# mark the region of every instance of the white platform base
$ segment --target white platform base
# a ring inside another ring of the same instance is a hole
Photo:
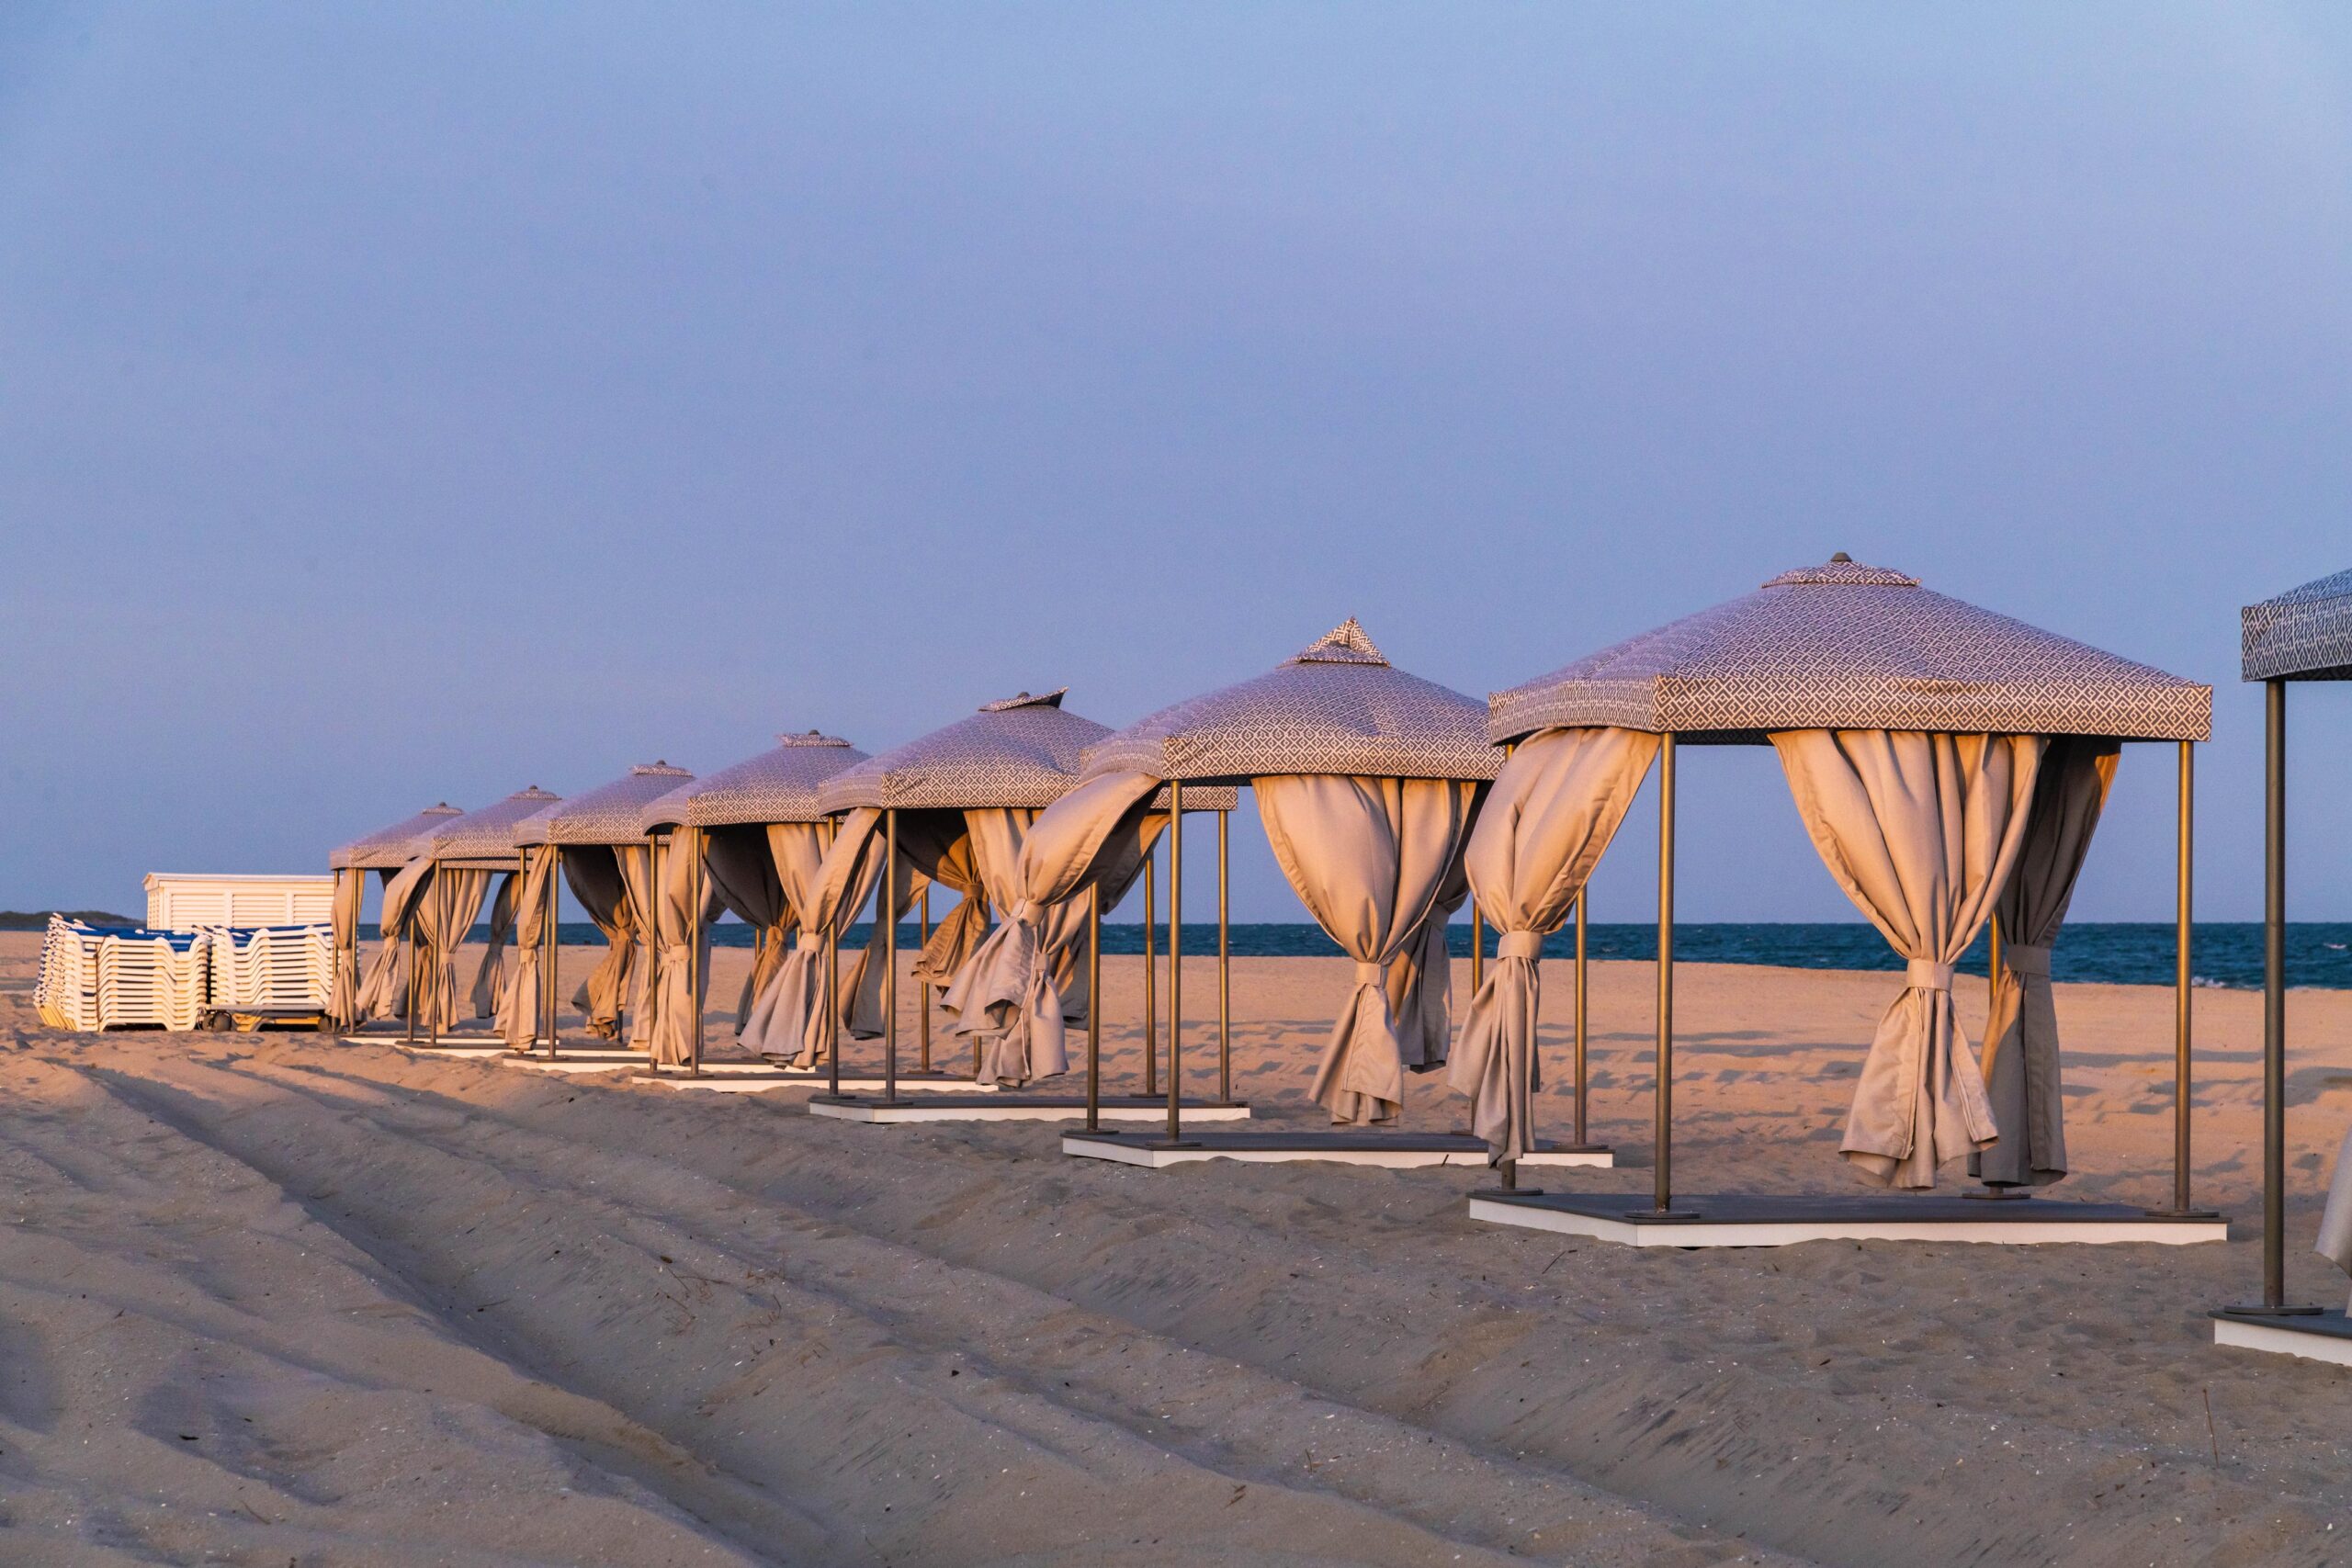
[[[1229,1133],[1207,1132],[1195,1138],[1188,1128],[1183,1145],[1170,1146],[1162,1135],[1136,1133],[1101,1134],[1064,1134],[1061,1151],[1067,1156],[1110,1160],[1152,1169],[1216,1159],[1258,1163],[1333,1163],[1383,1168],[1416,1168],[1450,1166],[1485,1168],[1488,1162],[1484,1142],[1468,1137],[1264,1132]],[[1607,1148],[1544,1151],[1521,1159],[1521,1168],[1611,1168],[1614,1153]]]
[[[2220,1218],[2177,1218],[2156,1215],[2125,1205],[2046,1200],[1987,1201],[1951,1196],[1815,1196],[1697,1195],[1676,1199],[1676,1209],[1690,1218],[1649,1218],[1650,1199],[1634,1195],[1474,1193],[1467,1201],[1470,1219],[1645,1247],[1690,1248],[1776,1247],[1822,1240],[1970,1243],[2020,1245],[2143,1243],[2183,1245],[2227,1240],[2227,1222]]]
[[[2221,1315],[2214,1316],[2214,1344],[2352,1366],[2352,1323],[2344,1312],[2335,1311],[2313,1315],[2254,1320]]]
[[[1085,1102],[1063,1097],[1038,1097],[1005,1092],[991,1098],[933,1096],[891,1105],[870,1100],[815,1098],[807,1106],[812,1114],[861,1122],[888,1124],[955,1121],[1083,1121]],[[1098,1111],[1102,1121],[1146,1122],[1166,1118],[1166,1102],[1114,1104],[1106,1100]],[[1186,1122],[1245,1122],[1251,1114],[1248,1104],[1205,1104],[1183,1106],[1182,1116]]]
[[[502,1037],[445,1035],[437,1044],[425,1036],[412,1043],[403,1036],[387,1034],[342,1036],[343,1043],[353,1044],[381,1044],[430,1055],[475,1055],[508,1053],[509,1048]]]

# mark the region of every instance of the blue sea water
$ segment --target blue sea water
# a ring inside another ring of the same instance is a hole
[[[1690,922],[1676,926],[1678,960],[1835,969],[1899,970],[1904,964],[1875,929],[1862,922],[1794,923]],[[2169,985],[2175,976],[2175,928],[2165,922],[2082,922],[2064,927],[2052,953],[2052,975],[2057,980]],[[2263,976],[2262,927],[2256,922],[2210,922],[2195,926],[2191,974],[2200,986],[2258,989]],[[2352,989],[2352,923],[2299,922],[2288,927],[2288,971],[2290,987]],[[1238,956],[1338,956],[1340,950],[1317,927],[1305,923],[1250,923],[1230,927],[1231,950]],[[1588,930],[1588,952],[1595,959],[1651,961],[1656,957],[1654,925],[1594,923]],[[1133,955],[1143,951],[1140,924],[1105,924],[1104,952]],[[1194,955],[1216,952],[1216,927],[1186,922],[1184,950]],[[729,921],[714,929],[717,945],[751,947],[751,928]],[[566,922],[560,939],[569,945],[599,941],[592,924]],[[1985,973],[1985,942],[1981,936],[1958,968],[1981,976]],[[1467,957],[1472,939],[1467,922],[1459,920],[1449,930],[1453,953]],[[1546,942],[1546,957],[1572,957],[1572,932],[1564,931]],[[852,927],[846,944],[863,945],[869,927]],[[1165,953],[1165,929],[1155,935],[1155,948]],[[1488,931],[1486,950],[1493,953],[1494,932]]]

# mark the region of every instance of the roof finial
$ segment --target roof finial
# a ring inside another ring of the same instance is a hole
[[[1833,563],[1850,563],[1852,558],[1848,553],[1841,550],[1833,553],[1828,559]]]
[[[1354,617],[1351,616],[1293,657],[1292,663],[1355,663],[1385,665],[1388,662]]]

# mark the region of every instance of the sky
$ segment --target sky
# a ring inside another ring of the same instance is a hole
[[[1111,725],[1265,669],[1352,614],[1398,666],[1478,696],[1839,551],[2217,688],[2214,739],[2199,758],[2199,914],[2251,919],[2260,905],[2260,695],[2237,681],[2237,607],[2352,563],[2352,13],[2330,6],[757,5],[17,4],[0,10],[0,906],[140,908],[143,873],[322,871],[329,848],[440,798],[476,807],[531,783],[571,794],[655,757],[709,771],[813,726],[881,750],[1015,691],[1069,685],[1069,707]],[[1770,750],[1708,750],[1680,767],[1679,913],[1688,919],[1852,919],[1805,838]],[[2294,690],[2294,916],[2352,919],[2352,689]],[[2074,917],[2170,919],[2174,756],[2129,751]],[[1593,886],[1596,919],[1645,919],[1654,900],[1655,809],[1646,789]],[[1303,919],[1251,821],[1236,833],[1236,918]]]

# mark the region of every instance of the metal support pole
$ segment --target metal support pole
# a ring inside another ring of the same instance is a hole
[[[550,842],[542,852],[550,856],[546,919],[547,975],[545,983],[548,1060],[553,1061],[560,1058],[560,1029],[557,1010],[561,998],[557,968],[560,959],[560,894],[562,860],[560,847]]]
[[[1169,988],[1168,1083],[1168,1139],[1171,1145],[1181,1140],[1181,1059],[1182,1008],[1181,937],[1182,863],[1182,807],[1181,781],[1170,780],[1170,897],[1168,943],[1170,969]]]
[[[830,1095],[837,1099],[841,1094],[840,1069],[841,1050],[839,993],[840,974],[839,958],[840,937],[847,909],[838,904],[825,928],[823,1006]],[[826,835],[828,853],[836,845],[839,835],[838,825],[829,822]],[[843,888],[855,886],[854,866]]]
[[[419,898],[413,897],[403,910],[402,917],[403,929],[401,935],[404,949],[406,976],[404,1017],[406,1043],[413,1047],[416,1039],[415,1027],[419,991],[417,984],[417,932],[416,908]],[[431,890],[428,879],[425,891]]]
[[[2178,745],[2177,846],[2176,1017],[2175,1021],[2176,1092],[2174,1139],[2174,1190],[2172,1209],[2159,1212],[2177,1217],[2218,1218],[2218,1212],[2194,1208],[2192,1201],[2191,1118],[2193,1111],[2193,868],[2194,765],[2193,742],[2183,740]]]
[[[1156,847],[1154,852],[1148,854],[1143,866],[1144,911],[1143,932],[1143,977],[1144,1027],[1143,1039],[1144,1094],[1148,1097],[1157,1093],[1157,1020],[1156,969],[1153,937],[1156,900],[1155,878]]]
[[[2252,1310],[2268,1315],[2301,1315],[2316,1313],[2316,1307],[2289,1305],[2286,1299],[2284,1250],[2286,982],[2286,683],[2275,679],[2266,682],[2266,830],[2263,1178],[2264,1181],[2263,1278],[2261,1303]]]
[[[886,813],[886,846],[880,913],[885,922],[883,953],[885,966],[883,980],[886,1052],[885,1075],[885,1103],[897,1104],[898,1005],[896,931],[899,914],[896,897],[895,876],[897,859],[897,810],[890,807]]]
[[[1100,1050],[1102,929],[1102,889],[1099,882],[1090,890],[1089,924],[1087,1043],[1087,1097],[1085,1130],[1091,1134],[1100,1131]]]
[[[632,1020],[631,1034],[636,1022],[642,1021],[646,1028],[648,1066],[657,1072],[660,1068],[655,1055],[655,1027],[656,999],[661,973],[660,931],[660,884],[661,869],[658,836],[648,835],[647,908],[642,911],[647,959],[645,980],[640,1004],[643,1020]]]
[[[1580,888],[1576,900],[1575,914],[1573,1000],[1574,1144],[1579,1147],[1588,1146],[1588,1095],[1587,914],[1588,892]]]
[[[1673,1002],[1673,914],[1675,829],[1675,737],[1662,735],[1659,755],[1659,834],[1657,934],[1654,1201],[1657,1216],[1673,1216],[1671,1170]]]
[[[703,941],[703,927],[707,892],[707,870],[704,838],[700,829],[687,829],[692,863],[689,985],[692,1018],[689,1043],[689,1077],[700,1077],[704,1024],[704,993],[707,977]]]
[[[1472,916],[1471,927],[1472,947],[1470,957],[1470,986],[1474,996],[1482,986],[1483,971],[1484,924],[1482,912],[1474,895],[1470,905]]]
[[[1229,927],[1229,874],[1228,838],[1229,810],[1217,811],[1218,940],[1218,981],[1219,1100],[1231,1102],[1231,1008]]]
[[[918,979],[919,1022],[919,1072],[928,1075],[932,1069],[931,1052],[933,988],[928,981]],[[929,908],[929,885],[927,881],[919,897],[919,915],[920,952],[927,948],[931,933]]]

